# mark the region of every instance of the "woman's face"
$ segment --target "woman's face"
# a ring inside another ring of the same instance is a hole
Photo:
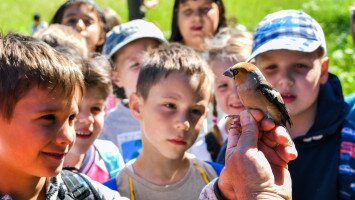
[[[177,13],[178,17],[178,26],[183,39],[184,44],[197,50],[203,50],[203,44],[205,38],[212,37],[216,31],[219,23],[219,10],[218,5],[214,2],[210,0],[188,0],[179,4]]]

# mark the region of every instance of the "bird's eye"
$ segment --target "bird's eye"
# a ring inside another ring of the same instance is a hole
[[[236,76],[237,75],[239,71],[236,69],[235,69],[232,71],[234,76]]]

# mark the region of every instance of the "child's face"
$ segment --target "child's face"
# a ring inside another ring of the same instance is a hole
[[[129,95],[136,91],[137,81],[143,59],[143,55],[147,50],[149,48],[153,48],[158,46],[159,42],[154,39],[148,39],[139,39],[130,43],[126,45],[122,48],[116,53],[116,60],[114,61],[115,69],[112,73],[112,79],[118,87],[123,87],[125,91],[126,96],[129,97]]]
[[[95,52],[96,47],[102,45],[104,41],[105,34],[100,24],[100,20],[98,15],[93,6],[86,4],[81,4],[77,3],[67,8],[64,12],[61,24],[65,25],[70,26],[79,32],[86,39],[89,51],[91,52]]]
[[[262,54],[256,57],[256,64],[260,69],[266,78],[281,94],[291,117],[292,117],[306,113],[312,110],[316,111],[316,104],[320,86],[326,82],[328,77],[328,60],[320,58],[317,52],[309,53],[305,53],[287,50],[274,50]]]
[[[224,75],[223,74],[226,69],[231,66],[235,64],[231,61],[224,59],[214,59],[209,62],[210,65],[215,76],[214,90],[217,102],[217,104],[221,109],[222,111],[228,115],[235,115],[239,114],[243,109],[244,111],[244,107],[241,102],[237,93],[237,88],[234,80]]]
[[[72,150],[78,153],[85,154],[89,148],[93,143],[98,136],[102,129],[104,124],[104,117],[105,111],[104,113],[105,100],[97,89],[93,88],[94,89],[89,89],[85,91],[84,97],[82,101],[79,105],[79,113],[76,122],[75,121],[76,140],[73,146]]]
[[[0,164],[3,168],[11,169],[12,173],[20,176],[34,177],[49,177],[57,175],[61,170],[63,165],[64,157],[68,152],[75,138],[74,120],[78,110],[79,95],[78,94],[70,99],[63,98],[62,94],[55,91],[50,92],[33,86],[18,102],[15,107],[11,120],[7,121],[0,117]],[[15,179],[20,177],[13,177]]]
[[[178,26],[183,39],[184,44],[195,49],[201,49],[205,38],[212,37],[216,31],[218,26],[219,20],[219,12],[218,5],[210,0],[188,0],[185,2],[180,4],[178,8]]]
[[[142,130],[143,150],[151,154],[158,154],[170,159],[177,159],[182,158],[186,150],[192,146],[198,135],[208,111],[208,104],[210,96],[209,90],[204,86],[198,90],[199,79],[195,76],[188,76],[181,73],[171,73],[166,79],[162,79],[150,89],[148,96],[146,100],[136,95],[132,95],[133,102],[132,110],[137,119],[140,120]]]

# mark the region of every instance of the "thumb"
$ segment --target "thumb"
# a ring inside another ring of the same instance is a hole
[[[238,143],[240,150],[245,151],[246,151],[251,148],[257,148],[258,136],[259,132],[257,124],[255,120],[251,114],[248,110],[245,110],[241,112],[240,116],[240,120],[242,131]]]

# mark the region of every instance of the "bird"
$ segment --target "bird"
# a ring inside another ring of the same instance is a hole
[[[225,76],[233,78],[236,82],[237,90],[238,95],[244,107],[249,108],[261,110],[264,114],[266,118],[271,118],[277,125],[281,125],[286,127],[287,123],[291,126],[292,124],[291,119],[288,113],[287,109],[279,92],[275,90],[262,74],[258,67],[253,64],[245,62],[240,62],[227,69],[224,73]],[[235,115],[230,117],[235,118]]]

